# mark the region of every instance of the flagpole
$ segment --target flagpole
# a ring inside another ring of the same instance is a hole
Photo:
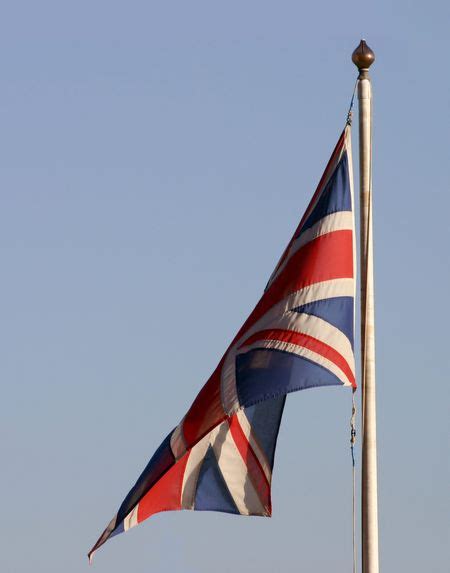
[[[377,471],[376,417],[374,299],[373,270],[372,197],[372,109],[371,82],[368,69],[376,57],[363,39],[353,53],[352,60],[359,70],[358,87],[359,115],[360,215],[361,320],[361,356],[362,398],[362,463],[361,486],[361,524],[362,546],[362,573],[379,573],[378,534]]]

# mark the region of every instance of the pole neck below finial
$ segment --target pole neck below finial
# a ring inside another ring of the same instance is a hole
[[[363,79],[370,79],[369,76],[369,69],[367,68],[360,68],[359,70],[359,74],[358,79],[362,80]]]

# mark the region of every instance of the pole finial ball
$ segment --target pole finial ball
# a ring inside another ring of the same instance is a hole
[[[375,54],[367,44],[365,40],[361,40],[358,46],[354,51],[352,55],[352,59],[353,63],[357,66],[359,70],[364,69],[368,69],[375,60]]]

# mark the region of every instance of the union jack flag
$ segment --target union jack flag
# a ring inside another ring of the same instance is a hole
[[[355,251],[350,128],[346,127],[338,141],[315,193],[293,236],[276,267],[260,300],[230,345],[217,367],[196,398],[182,421],[165,439],[152,458],[89,554],[89,558],[107,539],[131,528],[157,512],[183,509],[220,511],[234,514],[271,516],[271,484],[274,453],[286,395],[291,392],[319,386],[336,385],[356,387],[353,345],[355,281]]]

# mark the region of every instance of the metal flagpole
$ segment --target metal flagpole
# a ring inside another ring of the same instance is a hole
[[[352,60],[359,70],[358,87],[359,113],[360,193],[360,258],[361,280],[361,360],[362,392],[362,450],[361,501],[362,573],[379,573],[378,542],[377,465],[376,436],[375,352],[374,299],[373,270],[372,201],[372,114],[371,83],[368,69],[375,59],[374,52],[367,46],[366,41],[362,40],[353,53]]]

